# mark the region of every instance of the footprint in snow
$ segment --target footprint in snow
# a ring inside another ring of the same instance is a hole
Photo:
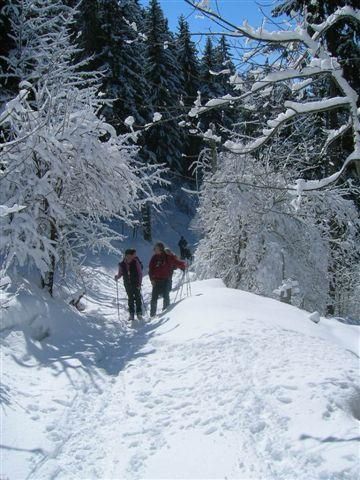
[[[277,399],[281,402],[285,404],[289,404],[292,403],[293,400],[291,398],[287,397],[278,397]]]
[[[266,426],[266,423],[263,421],[261,421],[255,424],[250,426],[250,428],[249,428],[251,433],[254,434],[258,433],[264,430]]]
[[[215,432],[216,430],[217,432],[217,427],[213,426],[209,428],[204,432],[207,435],[209,435]]]

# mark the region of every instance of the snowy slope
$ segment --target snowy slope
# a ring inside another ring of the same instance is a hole
[[[47,303],[38,295],[38,308],[47,307],[52,335],[41,342],[34,341],[22,328],[4,331],[2,335],[2,469],[0,477],[14,479],[118,479],[159,478],[314,479],[357,479],[359,470],[359,452],[360,386],[358,380],[359,328],[324,319],[317,325],[308,319],[308,313],[272,300],[236,290],[226,289],[218,279],[192,283],[192,297],[179,301],[160,317],[134,330],[127,329],[123,323],[126,316],[125,305],[121,304],[121,324],[117,319],[113,272],[98,268],[94,273],[94,284],[86,303],[86,311],[81,314],[55,301]],[[150,285],[146,278],[145,297],[149,296]],[[123,303],[125,294],[121,288],[120,295]]]
[[[183,234],[187,240],[189,247],[193,253],[198,240],[197,233],[191,229],[190,225],[195,214],[195,200],[184,194],[179,187],[173,186],[172,192],[163,192],[167,197],[162,204],[159,212],[152,212],[152,242],[144,241],[140,227],[135,231],[125,227],[124,230],[116,224],[112,225],[115,231],[120,231],[127,237],[116,245],[123,252],[128,248],[136,248],[137,252],[143,263],[146,272],[151,257],[153,253],[153,246],[156,242],[161,241],[174,252],[179,255],[179,251],[178,242]],[[113,268],[118,260],[111,255],[107,256],[101,256],[92,257],[92,265],[98,265],[100,261],[103,266]]]

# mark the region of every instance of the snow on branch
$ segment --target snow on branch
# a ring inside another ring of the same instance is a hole
[[[288,185],[289,190],[295,190],[298,196],[294,201],[293,205],[297,208],[300,202],[301,198],[303,192],[310,191],[319,190],[329,186],[337,181],[347,169],[349,165],[355,161],[360,161],[360,149],[353,152],[348,156],[340,170],[329,176],[319,180],[310,180],[298,179],[294,185]]]
[[[296,59],[292,58],[288,64],[288,68],[275,72],[265,73],[263,78],[257,79],[249,90],[236,97],[230,96],[211,99],[204,105],[197,101],[189,113],[189,117],[196,117],[216,108],[222,108],[236,103],[244,105],[245,100],[253,98],[257,95],[264,96],[272,86],[281,82],[286,84],[294,94],[310,86],[317,77],[326,76],[330,77],[337,86],[337,96],[316,101],[298,101],[284,101],[285,112],[281,113],[274,119],[268,119],[267,124],[268,128],[264,129],[261,136],[246,144],[230,140],[226,141],[224,146],[232,152],[239,154],[254,152],[264,146],[277,132],[286,123],[298,116],[331,111],[335,109],[346,108],[349,114],[348,121],[334,131],[330,132],[321,153],[322,156],[334,141],[351,131],[353,139],[353,151],[345,160],[342,168],[334,174],[316,183],[300,181],[303,190],[312,190],[316,188],[322,188],[337,180],[351,163],[360,161],[359,155],[360,147],[360,124],[358,106],[358,95],[344,75],[341,64],[332,55],[327,49],[322,37],[326,31],[338,22],[347,18],[354,22],[360,22],[360,11],[349,6],[339,8],[321,24],[306,24],[306,18],[302,25],[298,25],[292,30],[268,31],[263,28],[252,28],[246,20],[240,27],[225,19],[219,14],[212,11],[205,11],[189,0],[184,0],[195,8],[200,10],[226,30],[222,34],[232,36],[245,37],[250,40],[255,40],[263,44],[281,44],[282,47],[291,49],[292,44],[301,44],[300,54]],[[238,76],[234,74],[233,79],[234,89],[238,88]],[[357,169],[360,176],[360,165]]]
[[[348,6],[337,9],[324,23],[317,25],[311,25],[316,32],[313,38],[307,33],[305,28],[298,26],[293,30],[269,31],[265,30],[262,26],[258,28],[252,28],[246,19],[241,26],[236,25],[230,22],[217,13],[208,9],[202,7],[201,3],[195,3],[189,0],[184,1],[213,19],[219,21],[225,26],[227,31],[220,32],[221,35],[236,36],[243,36],[253,40],[269,43],[285,43],[298,42],[303,43],[310,47],[317,48],[316,41],[323,33],[337,22],[345,18],[350,18],[356,21],[360,22],[360,15],[358,11]],[[212,35],[219,35],[219,31],[215,33],[211,32]],[[228,31],[230,27],[232,30]]]
[[[328,17],[325,21],[320,24],[311,24],[312,29],[318,33],[314,35],[316,38],[324,33],[339,21],[345,19],[343,18],[348,18],[352,20],[360,23],[360,11],[354,9],[348,5],[344,6],[345,7],[340,8]]]
[[[224,146],[234,153],[243,154],[247,154],[257,150],[267,143],[270,138],[274,136],[277,131],[287,122],[300,114],[320,112],[326,111],[348,105],[350,101],[345,97],[337,97],[326,100],[302,103],[289,101],[285,102],[284,105],[287,109],[285,113],[281,113],[274,119],[267,122],[270,129],[264,129],[263,131],[264,135],[260,137],[246,146],[242,143],[237,143],[229,140],[225,142]]]

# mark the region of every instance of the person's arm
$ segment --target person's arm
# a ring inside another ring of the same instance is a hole
[[[138,283],[137,287],[140,288],[141,288],[142,283],[142,279],[143,275],[141,265],[139,260],[137,259],[135,259],[136,268],[138,277]]]
[[[118,272],[115,276],[115,280],[117,281],[123,276],[123,272],[122,267],[120,262],[119,265]]]
[[[185,262],[184,261],[180,260],[175,256],[173,256],[172,259],[173,266],[176,268],[179,268],[184,271],[185,270],[187,266]]]

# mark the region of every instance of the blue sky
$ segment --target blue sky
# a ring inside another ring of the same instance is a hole
[[[263,0],[259,1],[251,0],[211,0],[211,7],[215,12],[218,8],[223,17],[228,19],[235,24],[240,24],[247,19],[252,26],[257,26],[261,25],[263,15],[261,12],[261,7],[266,14],[270,14],[271,10],[271,6],[275,4],[275,0]],[[183,0],[160,0],[164,12],[169,21],[169,26],[172,31],[176,31],[178,17],[182,14],[186,16],[192,32],[196,32],[219,31],[219,27],[215,24],[201,15],[200,12],[196,11]],[[141,0],[144,5],[148,5],[148,0]],[[199,37],[194,37],[194,40],[199,41]],[[267,28],[271,29],[270,24]]]

